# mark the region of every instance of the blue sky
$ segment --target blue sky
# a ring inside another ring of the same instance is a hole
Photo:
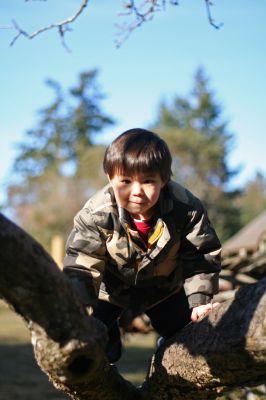
[[[117,0],[99,0],[91,1],[83,14],[72,27],[73,31],[65,38],[72,52],[68,52],[62,47],[56,31],[46,32],[31,41],[20,38],[13,47],[8,46],[15,33],[9,27],[13,17],[25,30],[32,31],[50,22],[55,22],[73,14],[82,0],[62,0],[32,1],[10,0],[1,5],[0,26],[6,28],[0,30],[1,71],[0,114],[0,201],[10,177],[10,169],[16,153],[16,143],[23,140],[23,134],[37,122],[37,111],[51,101],[51,91],[44,83],[47,78],[58,80],[66,88],[74,84],[80,71],[96,68],[100,70],[98,82],[107,96],[102,105],[106,112],[116,118],[118,124],[105,132],[105,140],[109,141],[124,130],[133,127],[145,127],[154,121],[161,99],[170,99],[175,95],[186,95],[190,90],[194,73],[199,66],[204,67],[210,79],[211,87],[216,91],[216,98],[224,107],[223,117],[229,121],[229,129],[236,139],[228,161],[231,167],[242,165],[242,171],[232,184],[242,183],[253,176],[257,169],[266,174],[266,159],[265,155],[266,141],[265,103],[266,83],[266,0],[217,0],[212,8],[213,17],[224,26],[217,31],[208,24],[204,1],[187,0],[181,1],[178,7],[168,6],[166,12],[157,13],[154,20],[137,29],[118,50],[114,45],[116,29],[115,24],[124,22],[126,18],[118,17],[117,13],[121,10],[121,2]]]

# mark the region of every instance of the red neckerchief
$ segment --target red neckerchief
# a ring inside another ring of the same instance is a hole
[[[153,224],[151,220],[139,220],[133,219],[133,222],[140,236],[146,244],[148,240],[148,235],[150,231],[153,226]]]

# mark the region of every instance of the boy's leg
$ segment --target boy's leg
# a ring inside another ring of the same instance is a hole
[[[109,338],[106,349],[106,353],[110,363],[114,363],[120,359],[122,352],[122,346],[121,341],[120,332],[117,320],[121,314],[123,309],[117,306],[107,302],[99,300],[97,305],[94,309],[93,316],[101,321],[107,326],[108,330],[108,334]]]
[[[145,311],[151,321],[151,323],[154,328],[163,338],[168,339],[181,329],[191,321],[191,310],[189,307],[188,301],[183,288],[179,292],[169,297],[155,306]]]

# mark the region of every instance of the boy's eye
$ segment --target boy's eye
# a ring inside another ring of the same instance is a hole
[[[128,179],[121,179],[121,181],[120,182],[124,184],[129,184],[130,182],[130,180]]]
[[[154,179],[147,179],[143,182],[146,184],[149,184],[154,183]]]

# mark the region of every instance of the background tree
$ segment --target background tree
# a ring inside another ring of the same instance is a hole
[[[75,213],[93,192],[106,181],[101,166],[105,146],[94,144],[95,135],[99,134],[104,127],[113,123],[112,119],[102,112],[99,105],[103,98],[97,83],[97,70],[80,73],[77,84],[69,89],[65,95],[60,83],[50,80],[46,83],[54,90],[54,101],[39,112],[40,118],[36,128],[27,131],[24,143],[19,146],[19,152],[14,164],[14,170],[19,177],[18,182],[9,186],[8,197],[9,206],[15,211],[15,218],[47,247],[53,234],[68,232],[72,225],[72,219]],[[228,183],[235,172],[229,169],[227,159],[232,140],[232,134],[227,131],[227,124],[222,118],[222,108],[216,101],[213,93],[209,88],[209,82],[203,69],[199,68],[195,75],[192,93],[186,97],[176,96],[169,105],[165,102],[160,105],[157,121],[152,128],[165,138],[173,155],[173,170],[175,178],[190,189],[204,201],[214,224],[222,240],[226,239],[241,227],[239,204],[234,202],[239,191],[227,191]]]
[[[14,163],[14,170],[25,176],[39,176],[44,174],[47,170],[52,168],[60,174],[76,175],[80,167],[80,160],[87,148],[93,144],[96,134],[100,132],[108,125],[112,124],[113,120],[102,111],[100,107],[100,102],[104,97],[97,83],[97,70],[83,72],[79,75],[77,84],[64,93],[60,84],[52,80],[47,80],[47,85],[53,89],[55,97],[51,104],[39,111],[40,119],[36,127],[26,132],[24,142],[19,145],[18,154]]]
[[[170,103],[162,102],[159,108],[157,121],[153,124],[153,128],[167,141],[173,156],[173,171],[175,179],[189,188],[206,204],[210,216],[222,239],[226,239],[240,227],[239,211],[233,205],[232,201],[239,191],[228,191],[228,183],[236,172],[229,169],[227,158],[232,144],[232,134],[228,132],[227,123],[222,118],[222,109],[215,99],[214,93],[209,88],[209,82],[203,69],[199,67],[194,78],[193,89],[190,95],[186,97],[176,96]]]
[[[240,196],[238,197],[237,202],[239,208],[241,212],[241,223],[243,226],[250,222],[253,219],[262,212],[266,210],[266,178],[261,172],[257,172],[254,178],[249,180],[246,184]]]
[[[112,119],[101,110],[100,105],[103,95],[97,84],[97,70],[80,73],[77,84],[64,93],[60,84],[50,79],[47,83],[54,92],[54,99],[50,105],[39,111],[40,118],[36,127],[26,132],[24,142],[18,146],[18,154],[14,163],[15,181],[8,186],[8,205],[12,209],[15,219],[48,248],[52,235],[60,233],[64,234],[70,230],[75,212],[80,208],[91,193],[106,180],[100,166],[104,150],[104,145],[93,145],[96,135],[103,131],[105,127],[113,123]]]

